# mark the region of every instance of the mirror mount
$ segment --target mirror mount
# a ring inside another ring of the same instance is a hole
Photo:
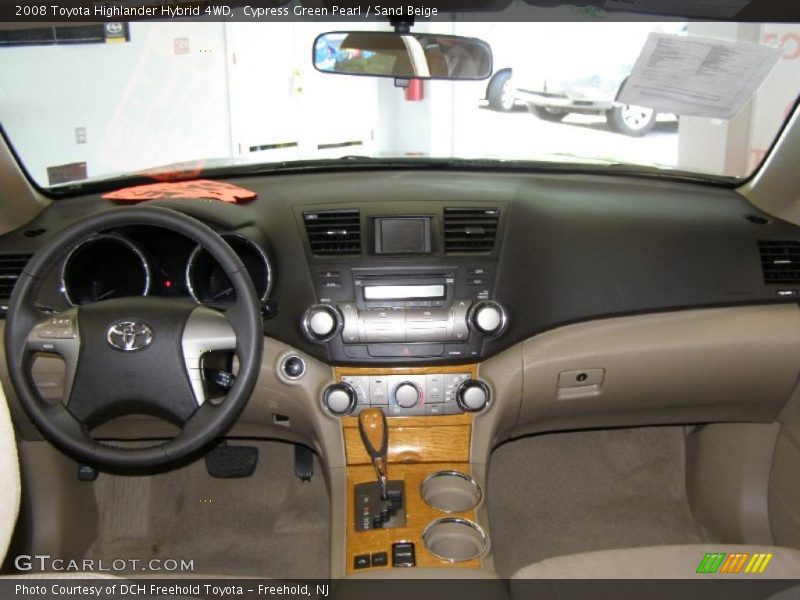
[[[415,21],[413,16],[408,17],[404,17],[392,16],[389,20],[391,25],[396,33],[405,34],[409,34],[411,29],[413,26]]]
[[[406,17],[407,18],[402,17],[392,16],[389,20],[391,25],[396,33],[401,34],[409,34],[414,24],[414,16]],[[405,90],[410,86],[410,78],[394,78],[394,87]]]

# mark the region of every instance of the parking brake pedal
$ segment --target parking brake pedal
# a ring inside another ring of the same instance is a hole
[[[250,446],[230,446],[223,442],[205,454],[205,465],[210,476],[217,478],[242,478],[251,476],[254,472],[258,461],[258,448]]]
[[[295,475],[304,482],[309,482],[314,475],[313,452],[308,447],[297,444],[296,443],[294,453],[294,463]]]

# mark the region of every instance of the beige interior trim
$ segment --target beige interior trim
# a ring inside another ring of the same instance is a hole
[[[34,218],[52,202],[36,191],[31,185],[21,170],[8,145],[0,136],[0,186],[4,190],[0,198],[0,235],[4,234],[20,227]]]
[[[21,500],[21,489],[19,463],[13,426],[2,385],[0,387],[0,490],[3,490],[0,494],[0,556],[6,556],[16,524]]]
[[[709,573],[697,573],[697,568],[706,553],[723,553],[727,555],[739,555],[743,564],[742,571],[719,573],[724,579],[754,579],[754,573],[745,572],[750,560],[758,560],[755,554],[772,554],[767,568],[755,576],[761,579],[795,579],[800,571],[800,551],[788,548],[759,545],[693,544],[654,546],[594,551],[550,558],[524,567],[512,575],[512,580],[523,579],[678,579],[709,578]],[[525,587],[511,581],[512,597],[521,597],[514,593],[515,588],[521,591]]]
[[[800,370],[800,309],[795,305],[787,304],[680,311],[609,319],[568,326],[527,340],[523,345],[523,400],[514,435],[549,430],[677,423],[728,422],[773,422],[795,388]],[[590,379],[580,385],[558,380],[564,373],[590,373]]]
[[[490,451],[505,440],[537,432],[634,425],[740,422],[767,423],[774,421],[796,388],[800,366],[800,307],[784,304],[679,311],[599,320],[566,326],[535,336],[480,364],[478,376],[491,388],[490,406],[473,417],[470,457],[470,473],[485,490]],[[346,529],[347,523],[346,460],[342,420],[329,414],[320,404],[324,387],[336,380],[333,368],[274,339],[267,339],[261,373],[255,391],[230,437],[254,436],[306,443],[319,454],[331,495],[331,576],[342,577],[347,569]],[[23,442],[26,471],[36,475],[27,484],[32,499],[49,498],[45,506],[33,507],[32,515],[37,519],[37,546],[58,552],[63,535],[92,537],[91,531],[65,528],[70,516],[62,514],[41,517],[50,509],[53,494],[75,499],[75,463],[44,442]],[[735,528],[754,541],[764,533],[763,498],[739,497]],[[708,481],[706,474],[728,450],[728,440],[718,444],[705,435],[693,469],[698,481]],[[297,381],[281,375],[281,361],[292,353],[306,361],[306,374]],[[115,437],[133,436],[143,423],[117,421],[108,431]],[[488,530],[486,502],[475,511],[478,523]],[[733,478],[726,479],[730,493],[739,493],[746,480]],[[701,508],[714,499],[697,492],[694,499]],[[483,569],[492,570],[491,554],[483,560]],[[766,464],[766,449],[754,464]],[[578,385],[576,375],[585,372],[588,377]],[[17,401],[9,393],[9,402],[13,408]]]
[[[492,448],[506,440],[538,432],[625,426],[727,422],[773,422],[795,389],[800,371],[800,308],[791,304],[689,310],[605,319],[566,326],[538,335],[484,362],[479,373],[493,391],[493,404],[474,418],[471,462],[486,464]],[[568,377],[585,372],[590,377],[580,385],[570,385]]]
[[[693,515],[722,543],[775,544],[770,525],[768,503],[769,480],[780,427],[778,423],[757,424],[749,423],[709,424],[689,433],[686,448],[686,475],[688,496]]]
[[[797,168],[797,158],[800,154],[800,109],[795,109],[785,128],[759,170],[750,180],[738,189],[739,193],[761,210],[773,216],[800,225],[800,172]]]
[[[87,485],[77,479],[77,463],[47,442],[37,442],[19,441],[20,466],[24,476],[25,520],[20,518],[23,531],[30,537],[30,547],[36,549],[37,554],[49,554],[53,556],[70,558],[83,556],[97,536],[99,515],[97,503],[92,485]],[[74,510],[74,506],[81,506],[80,510]]]

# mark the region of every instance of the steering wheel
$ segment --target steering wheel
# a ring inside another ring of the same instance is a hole
[[[209,227],[193,218],[166,208],[133,207],[116,209],[86,218],[60,232],[33,256],[16,283],[6,317],[5,344],[8,373],[19,402],[42,434],[62,449],[87,464],[116,468],[143,468],[167,464],[195,452],[225,432],[232,425],[249,399],[259,374],[263,347],[261,305],[245,267],[229,245]],[[80,243],[106,229],[136,225],[156,226],[180,233],[204,247],[226,272],[236,293],[236,301],[223,312],[185,300],[159,297],[128,297],[97,301],[54,314],[43,314],[36,306],[37,294],[46,273]],[[176,437],[162,444],[137,448],[117,447],[95,440],[89,430],[114,418],[129,414],[150,414],[167,420],[181,428]],[[203,354],[218,350],[236,351],[240,367],[234,384],[221,404],[207,401],[201,365]],[[37,351],[61,354],[66,364],[65,393],[62,402],[45,402],[35,387],[30,369]]]

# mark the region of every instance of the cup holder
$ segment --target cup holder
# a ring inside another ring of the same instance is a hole
[[[465,519],[450,517],[444,517],[431,522],[424,530],[422,536],[423,542],[428,551],[438,558],[451,562],[460,562],[480,558],[489,550],[489,539],[485,532],[475,522]]]
[[[464,512],[475,508],[480,502],[482,498],[482,492],[477,482],[467,474],[457,471],[439,471],[428,476],[421,485],[420,493],[425,503],[432,507],[448,513]]]

